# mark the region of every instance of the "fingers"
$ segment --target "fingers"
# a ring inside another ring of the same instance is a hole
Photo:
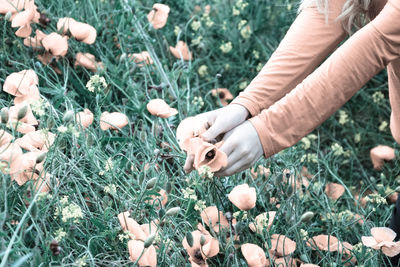
[[[193,165],[194,159],[194,155],[188,155],[186,159],[184,167],[184,171],[187,173],[189,173],[194,169]]]

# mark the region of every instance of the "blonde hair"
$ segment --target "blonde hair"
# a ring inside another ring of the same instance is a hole
[[[337,19],[341,21],[342,24],[345,31],[351,34],[354,29],[359,29],[364,24],[370,20],[369,9],[371,7],[372,1],[378,1],[376,0],[347,0],[343,7],[342,13],[340,15]],[[321,13],[325,14],[327,21],[329,14],[329,0],[302,0],[300,5],[299,10],[303,9],[306,6],[312,3],[316,3],[318,9]]]

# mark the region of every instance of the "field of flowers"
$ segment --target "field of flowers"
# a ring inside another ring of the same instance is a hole
[[[247,86],[266,62],[296,16],[297,0],[167,0],[160,3],[143,0],[66,0],[60,1],[30,0],[0,0],[0,266],[322,266],[377,266],[400,245],[392,242],[392,233],[383,227],[388,226],[400,183],[397,148],[389,129],[390,110],[385,71],[375,77],[344,106],[322,125],[296,145],[268,159],[262,159],[251,169],[229,177],[217,178],[206,165],[186,175],[183,169],[186,155],[177,139],[176,131],[180,122],[188,117],[222,107]],[[392,155],[384,165],[381,153]]]

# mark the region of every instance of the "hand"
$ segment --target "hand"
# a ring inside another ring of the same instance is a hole
[[[244,107],[240,105],[236,104],[231,104],[227,106],[216,110],[215,110],[197,115],[196,117],[200,117],[206,121],[207,125],[206,124],[207,131],[201,135],[205,141],[211,142],[237,126],[241,124],[246,120],[249,115],[248,110]],[[193,156],[188,156],[185,163],[184,169],[187,174],[193,170]]]
[[[224,139],[223,137],[224,142],[220,149],[222,151],[226,153],[228,157],[228,164],[226,168],[220,171],[215,173],[215,176],[228,176],[246,169],[252,166],[263,154],[263,148],[257,132],[253,125],[252,125],[250,121],[245,121],[245,122],[225,134]]]

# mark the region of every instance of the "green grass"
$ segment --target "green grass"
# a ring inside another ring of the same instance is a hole
[[[343,266],[339,253],[311,252],[300,234],[307,230],[308,236],[330,233],[354,245],[361,242],[361,235],[370,235],[370,228],[376,226],[388,226],[393,206],[370,203],[364,208],[356,204],[353,195],[347,192],[373,190],[385,198],[388,188],[395,189],[400,182],[398,162],[387,163],[381,172],[374,171],[369,158],[369,150],[377,144],[395,145],[388,127],[379,131],[381,121],[389,121],[390,112],[385,71],[378,75],[352,98],[341,110],[347,113],[350,121],[341,125],[338,112],[313,132],[318,136],[306,151],[301,143],[257,164],[270,167],[272,174],[269,178],[252,180],[249,170],[230,177],[208,180],[200,177],[196,172],[186,175],[183,170],[184,154],[178,147],[175,138],[175,128],[183,118],[220,107],[218,101],[209,92],[215,87],[227,87],[236,96],[257,73],[257,67],[262,66],[277,46],[296,14],[296,1],[270,0],[248,1],[249,5],[237,16],[231,15],[235,1],[200,1],[170,0],[162,2],[172,7],[168,22],[163,29],[153,30],[145,17],[153,5],[153,1],[92,1],[88,0],[36,1],[37,6],[52,20],[46,29],[39,25],[32,26],[48,33],[55,31],[58,18],[71,17],[95,26],[99,34],[94,45],[82,44],[70,38],[68,55],[57,63],[63,74],[57,75],[51,67],[42,65],[36,58],[37,52],[24,46],[21,39],[16,37],[10,23],[0,17],[0,85],[11,72],[32,68],[38,73],[40,94],[51,104],[45,115],[40,117],[40,128],[47,128],[58,135],[46,158],[45,167],[52,176],[52,191],[46,196],[35,194],[30,182],[20,187],[6,175],[0,174],[0,266],[78,266],[77,260],[83,259],[87,266],[121,266],[130,264],[126,240],[121,241],[118,236],[123,233],[117,218],[118,213],[129,210],[133,211],[132,217],[142,224],[158,218],[161,212],[144,201],[164,187],[172,187],[166,209],[179,206],[182,212],[167,219],[160,232],[161,240],[158,244],[158,262],[160,266],[188,266],[188,257],[181,243],[187,232],[193,231],[201,220],[199,211],[195,210],[196,201],[183,198],[183,189],[194,188],[198,200],[204,201],[207,206],[215,205],[224,212],[237,212],[226,196],[234,186],[246,182],[257,189],[257,204],[238,225],[239,245],[248,242],[262,246],[273,233],[283,234],[298,242],[294,257],[322,266]],[[105,64],[105,69],[97,73],[108,82],[107,92],[90,93],[85,86],[93,74],[81,68],[73,69],[73,59],[76,52],[90,52]],[[85,131],[78,134],[56,132],[59,126],[76,125],[62,120],[66,111],[78,112],[88,107],[95,115],[95,123]],[[210,266],[247,266],[241,252],[218,235],[221,253],[208,261]],[[298,174],[305,165],[314,176],[307,194],[290,190],[290,186],[279,183],[284,169]],[[120,132],[100,131],[99,118],[102,111],[118,111],[127,114],[131,123]],[[178,115],[168,119],[160,119],[148,114],[146,104],[151,98],[162,98],[179,111]],[[278,212],[270,232],[259,235],[251,232],[246,225],[258,214],[273,210]],[[201,36],[199,45],[189,45],[195,59],[189,63],[177,60],[169,53],[168,45],[174,46],[177,40],[184,40],[189,44]],[[359,266],[378,266],[384,257],[379,253],[362,247],[354,253]],[[323,193],[326,182],[343,183],[348,190],[336,203],[332,201]],[[150,52],[156,64],[139,68],[126,55],[145,50]],[[344,219],[326,219],[329,214],[348,211],[366,216],[367,222],[363,225]],[[59,212],[73,202],[82,209],[83,218],[64,222]],[[193,12],[195,5],[205,6],[211,4],[210,20],[214,23],[209,28],[202,14]],[[55,256],[49,248],[58,230],[67,233],[60,240],[61,253]],[[237,26],[241,20],[247,20],[252,30],[251,38],[243,39]],[[1,91],[0,108],[12,105],[12,97]],[[309,223],[299,222],[301,215],[309,210],[316,214]],[[335,155],[331,148],[334,143],[340,144],[349,155]],[[313,153],[318,156],[317,162],[300,162],[303,155]],[[386,95],[380,104],[374,104],[372,96],[377,91]],[[232,51],[225,54],[220,51],[220,44],[232,42]],[[157,176],[155,188],[146,191],[145,182]],[[275,196],[281,203],[279,210],[268,201]],[[201,27],[195,32],[191,26],[193,21],[201,21]],[[104,187],[116,185],[116,193],[106,193]],[[207,74],[202,76],[197,72],[202,65],[207,66]],[[204,105],[192,104],[194,97],[202,97]],[[112,159],[112,169],[105,168],[108,159]],[[161,147],[161,142],[168,142],[172,147]],[[159,84],[161,91],[148,89]],[[177,35],[173,34],[177,25],[181,30]],[[355,134],[360,134],[359,142],[355,141]],[[68,204],[61,201],[68,195]],[[18,225],[11,224],[12,220],[20,221]]]

